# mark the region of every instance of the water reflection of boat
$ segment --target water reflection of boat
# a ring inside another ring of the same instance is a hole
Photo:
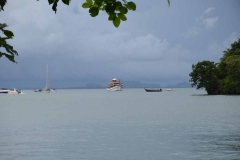
[[[146,92],[162,92],[162,89],[160,88],[144,88]]]
[[[110,91],[122,91],[122,87],[124,86],[120,83],[120,79],[118,82],[116,78],[114,78],[113,77],[112,82],[109,83],[108,86],[107,90]]]

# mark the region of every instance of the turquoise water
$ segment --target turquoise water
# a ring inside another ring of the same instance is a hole
[[[53,159],[90,160],[155,160],[162,159],[185,160],[220,159],[224,160],[229,159],[240,159],[240,96],[209,96],[203,91],[198,91],[195,89],[178,89],[170,92],[163,88],[163,92],[150,93],[145,92],[144,89],[125,89],[121,92],[109,92],[103,89],[91,90],[79,89],[81,90],[59,90],[54,93],[36,93],[30,90],[22,91],[26,94],[16,95],[0,94],[0,159],[33,160]]]

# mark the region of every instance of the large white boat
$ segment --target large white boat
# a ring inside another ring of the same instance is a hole
[[[48,72],[48,66],[47,64],[46,73],[46,87],[44,89],[40,90],[41,92],[46,93],[50,93],[49,83]]]
[[[116,78],[114,78],[113,77],[112,82],[108,83],[108,87],[107,90],[110,91],[122,91],[123,86],[120,81],[120,79],[118,82]]]

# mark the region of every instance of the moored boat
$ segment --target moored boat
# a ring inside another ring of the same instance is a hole
[[[35,89],[34,92],[39,92],[46,93],[50,93],[49,83],[48,72],[48,66],[47,64],[46,73],[46,87],[42,89]]]
[[[7,94],[10,90],[6,88],[1,88],[0,91],[0,93],[6,93]]]
[[[21,94],[22,93],[21,90],[13,89],[11,90],[10,91],[9,89],[8,94]]]
[[[109,83],[108,86],[107,90],[110,91],[122,91],[123,86],[120,81],[120,79],[118,82],[116,78],[114,78],[113,77],[112,82]]]
[[[46,87],[47,88],[42,89],[41,92],[44,93],[50,93],[50,89]]]
[[[168,91],[174,91],[174,89],[172,88],[168,89],[166,90]]]
[[[43,93],[50,93],[49,83],[48,70],[48,66],[47,64],[46,73],[46,87],[40,91]]]
[[[144,88],[146,92],[162,92],[162,89],[160,88]]]
[[[34,92],[41,92],[43,90],[39,89],[35,89],[37,90],[34,90]]]
[[[56,92],[58,91],[54,88],[50,91]]]

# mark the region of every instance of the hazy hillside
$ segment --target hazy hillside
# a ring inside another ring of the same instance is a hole
[[[192,88],[190,83],[186,82],[181,82],[183,83],[179,83],[175,85],[168,85],[167,88]]]
[[[157,84],[145,84],[138,81],[122,81],[124,89],[125,88],[160,88],[161,86]]]
[[[161,88],[162,86],[158,84],[148,84],[142,83],[138,81],[121,81],[122,85],[123,83],[123,88]],[[74,88],[85,89],[102,89],[107,88],[107,83],[105,86],[95,83],[89,83],[87,84],[83,87],[76,87]],[[181,82],[183,83],[179,83],[174,85],[169,85],[165,87],[167,88],[191,88],[191,87],[190,83],[186,82]]]

